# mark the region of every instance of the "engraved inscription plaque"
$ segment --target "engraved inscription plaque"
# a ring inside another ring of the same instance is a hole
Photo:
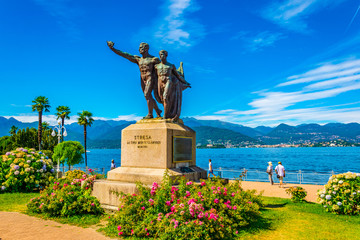
[[[182,162],[191,162],[192,160],[192,138],[190,137],[173,136],[173,162],[177,163]]]

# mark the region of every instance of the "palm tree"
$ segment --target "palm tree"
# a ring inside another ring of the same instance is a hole
[[[32,112],[37,111],[39,115],[38,132],[38,138],[39,150],[41,150],[42,129],[42,117],[43,111],[48,112],[50,112],[49,109],[51,107],[49,104],[49,99],[44,96],[38,96],[31,102],[33,103],[32,108]]]
[[[45,131],[51,128],[50,127],[50,126],[48,122],[42,122],[42,130]]]
[[[9,135],[15,135],[18,129],[19,128],[13,125],[10,129],[9,133],[11,134]]]
[[[84,126],[84,139],[85,157],[85,164],[87,168],[87,163],[86,142],[86,138],[87,134],[86,127],[89,126],[89,128],[92,124],[94,120],[92,117],[92,113],[88,111],[83,110],[81,113],[78,113],[79,118],[78,119],[78,124]]]
[[[56,116],[57,114],[57,120],[60,119],[61,119],[62,123],[61,127],[62,126],[64,126],[64,122],[66,118],[68,120],[70,119],[69,115],[71,112],[69,107],[67,106],[59,106],[55,109],[57,110]],[[61,130],[61,143],[63,140],[63,127]]]

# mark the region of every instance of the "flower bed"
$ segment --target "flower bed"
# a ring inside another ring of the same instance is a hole
[[[322,204],[326,211],[338,214],[344,214],[353,215],[360,214],[360,174],[350,173],[334,175],[330,178],[324,189],[318,192],[318,201]]]
[[[103,213],[103,209],[100,207],[100,203],[95,197],[91,196],[92,186],[96,176],[88,176],[87,174],[83,174],[80,178],[71,179],[70,176],[76,176],[80,173],[77,169],[74,174],[72,171],[67,172],[67,176],[52,184],[44,190],[41,193],[40,197],[31,199],[27,206],[30,212],[45,214],[51,216],[59,216],[63,217],[86,214],[92,214],[97,215]]]
[[[151,189],[138,185],[140,191],[140,195],[122,195],[122,204],[116,214],[110,218],[107,228],[107,232],[121,236],[152,237],[158,239],[233,239],[241,228],[250,224],[259,217],[259,209],[262,205],[261,196],[256,196],[253,191],[243,191],[240,187],[239,180],[224,186],[219,179],[202,181],[200,185],[188,182],[183,178],[178,186],[172,186],[172,181],[166,176],[160,187],[157,183],[154,183]]]
[[[32,191],[37,189],[41,189],[48,185],[54,178],[54,172],[52,160],[47,157],[40,151],[35,151],[35,149],[17,148],[15,151],[8,152],[0,157],[0,184],[1,188],[0,192],[23,192]]]

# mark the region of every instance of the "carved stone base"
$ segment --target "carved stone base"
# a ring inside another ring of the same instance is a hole
[[[136,123],[125,128],[122,132],[121,167],[112,170],[108,172],[106,181],[95,181],[94,186],[93,195],[97,197],[102,205],[110,207],[118,207],[119,203],[117,196],[114,192],[137,193],[136,182],[140,182],[146,185],[152,185],[153,182],[161,183],[165,173],[167,171],[170,177],[174,178],[183,176],[192,181],[198,181],[207,177],[207,172],[196,166],[196,145],[195,147],[196,136],[195,131],[180,123],[174,123],[168,120],[160,119],[143,119]]]

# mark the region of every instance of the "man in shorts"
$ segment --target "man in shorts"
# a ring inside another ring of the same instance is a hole
[[[215,177],[216,177],[213,172],[213,170],[212,166],[211,159],[209,159],[209,171],[208,178],[210,178],[210,174],[214,175],[212,176]]]
[[[278,164],[275,169],[276,174],[279,176],[280,186],[278,186],[282,188],[283,186],[283,179],[285,176],[285,169],[281,162],[278,162]]]

